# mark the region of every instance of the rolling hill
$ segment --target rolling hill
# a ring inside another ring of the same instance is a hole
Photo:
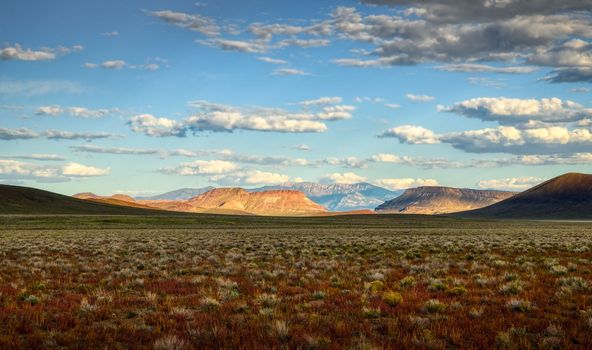
[[[425,186],[407,190],[400,196],[384,203],[378,206],[375,210],[380,213],[424,214],[442,214],[475,209],[487,206],[513,196],[516,193],[512,192],[485,190],[465,189],[437,186]]]
[[[492,205],[479,209],[457,213],[453,214],[459,217],[494,219],[538,219],[569,220],[592,220],[592,175],[579,173],[568,173],[549,180],[507,199]]]
[[[152,208],[140,208],[80,199],[62,195],[38,189],[26,187],[6,185],[0,185],[0,214],[75,214],[98,215],[161,215],[165,212]]]

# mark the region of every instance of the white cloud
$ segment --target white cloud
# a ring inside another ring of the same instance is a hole
[[[78,45],[72,47],[44,48],[38,50],[26,49],[18,44],[11,46],[6,46],[0,49],[0,59],[5,60],[39,61],[54,60],[58,55],[62,55],[74,52],[78,52],[82,51],[83,47]]]
[[[291,179],[289,176],[277,173],[260,171],[258,170],[247,170],[243,171],[238,171],[233,173],[213,176],[209,180],[225,185],[272,185],[287,182]]]
[[[531,73],[539,69],[538,67],[528,66],[493,66],[481,64],[467,63],[463,63],[461,64],[449,64],[438,66],[437,65],[436,69],[445,71],[456,72],[491,72],[495,73],[516,74],[524,74]]]
[[[162,172],[167,173],[174,173],[180,175],[186,176],[199,175],[212,175],[223,174],[237,170],[239,167],[234,163],[226,161],[220,160],[194,160],[196,161],[182,163],[177,167],[173,169],[167,168],[161,170]]]
[[[160,137],[171,136],[185,137],[186,130],[181,122],[166,118],[158,118],[150,114],[140,114],[142,115],[137,115],[131,118],[128,123],[134,132],[143,133],[148,136]]]
[[[349,184],[362,182],[366,181],[366,178],[358,175],[352,172],[345,173],[336,173],[328,174],[320,180],[327,182],[342,184]]]
[[[75,177],[90,177],[103,176],[108,174],[111,168],[104,168],[104,169],[96,167],[83,165],[75,162],[71,162],[64,165],[62,169],[62,174],[66,176]]]
[[[479,188],[488,189],[509,190],[518,191],[530,188],[544,181],[544,179],[535,177],[519,177],[517,178],[506,178],[502,179],[482,180],[477,183]]]
[[[38,108],[35,114],[38,115],[48,115],[55,116],[60,114],[64,112],[63,111],[61,107],[57,105],[54,105],[50,106],[43,106]]]
[[[399,139],[399,141],[403,143],[414,144],[434,144],[439,143],[438,137],[430,130],[420,126],[406,125],[390,128],[378,136],[386,138],[393,137]]]
[[[156,11],[149,12],[149,14],[166,22],[173,25],[210,36],[214,36],[218,35],[220,29],[214,19],[199,15],[200,14],[191,14],[166,10]]]
[[[119,35],[119,32],[117,31],[111,31],[109,32],[104,32],[100,34],[103,36],[110,37],[114,37]]]
[[[55,154],[31,154],[27,155],[8,156],[5,158],[18,159],[34,160],[43,161],[61,161],[65,160],[63,157]]]
[[[283,64],[287,64],[288,62],[284,60],[280,59],[273,58],[269,57],[257,57],[257,60],[268,63],[281,65]]]
[[[43,106],[39,107],[35,113],[37,115],[46,115],[55,116],[66,113],[70,114],[72,116],[82,118],[95,119],[105,117],[106,115],[119,111],[116,108],[112,109],[99,109],[93,110],[83,107],[73,106],[75,107],[62,107],[58,105],[52,105],[48,106]]]
[[[388,189],[395,190],[400,190],[414,187],[427,186],[438,186],[438,181],[433,179],[409,178],[388,178],[386,179],[380,179],[375,181],[374,184],[378,186],[384,187]]]
[[[252,53],[263,53],[267,51],[268,47],[266,43],[259,41],[252,41],[230,40],[218,38],[212,38],[204,40],[199,40],[196,42],[204,45],[221,49],[227,51],[234,51]]]
[[[435,98],[435,97],[427,95],[407,94],[406,93],[406,98],[414,102],[429,102],[434,100]]]
[[[135,69],[143,69],[153,71],[159,69],[160,67],[157,63],[137,64],[130,64],[122,60],[109,60],[98,64],[94,63],[86,62],[83,66],[91,69],[100,68],[112,70],[119,70],[124,68]]]
[[[48,139],[57,140],[74,140],[81,139],[89,141],[97,139],[116,138],[122,137],[121,135],[105,132],[74,132],[58,130],[47,130],[41,134]]]
[[[499,97],[497,98],[481,97],[459,102],[450,107],[445,107],[439,106],[439,110],[445,112],[450,112],[473,118],[477,118],[486,121],[496,121],[502,123],[526,123],[530,121],[555,122],[565,122],[576,121],[588,117],[592,117],[592,109],[585,108],[581,105],[573,101],[556,98],[530,99],[523,99]]]
[[[299,102],[298,103],[299,105],[306,106],[314,106],[332,104],[337,104],[342,102],[342,98],[337,96],[333,96],[335,97],[321,97],[317,99],[307,100]]]
[[[292,76],[297,75],[304,76],[308,76],[313,75],[309,73],[299,69],[287,68],[279,68],[281,69],[276,69],[273,74],[275,75],[286,76]]]

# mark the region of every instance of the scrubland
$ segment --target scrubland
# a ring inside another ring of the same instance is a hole
[[[369,226],[351,224],[307,226],[305,218],[300,225],[240,225],[240,218],[219,229],[217,225],[196,225],[192,228],[166,227],[78,227],[74,225],[48,229],[5,224],[0,233],[0,349],[116,348],[161,349],[370,349],[395,348],[444,349],[515,349],[592,348],[592,226],[588,224],[559,224],[492,222],[483,225],[458,221],[434,221],[430,226],[417,217],[417,224]]]

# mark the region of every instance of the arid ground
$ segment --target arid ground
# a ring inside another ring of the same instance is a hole
[[[228,349],[379,349],[383,348],[470,349],[592,348],[592,227],[591,223],[474,221],[418,216],[368,216],[302,218],[223,217],[214,215],[185,217],[83,216],[0,216],[0,349],[100,348],[177,349],[223,348]]]

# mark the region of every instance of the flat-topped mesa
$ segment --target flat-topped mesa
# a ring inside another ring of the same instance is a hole
[[[483,190],[434,186],[424,186],[406,190],[403,194],[398,197],[384,203],[376,208],[376,212],[387,213],[426,214],[442,214],[474,209],[484,207],[499,202],[516,194],[512,192],[489,190]]]
[[[239,211],[260,215],[305,215],[326,212],[325,208],[315,203],[309,199],[300,191],[286,190],[274,190],[259,192],[250,192],[241,188],[218,188],[199,195],[193,198],[188,201],[193,207],[207,210],[212,209]]]

